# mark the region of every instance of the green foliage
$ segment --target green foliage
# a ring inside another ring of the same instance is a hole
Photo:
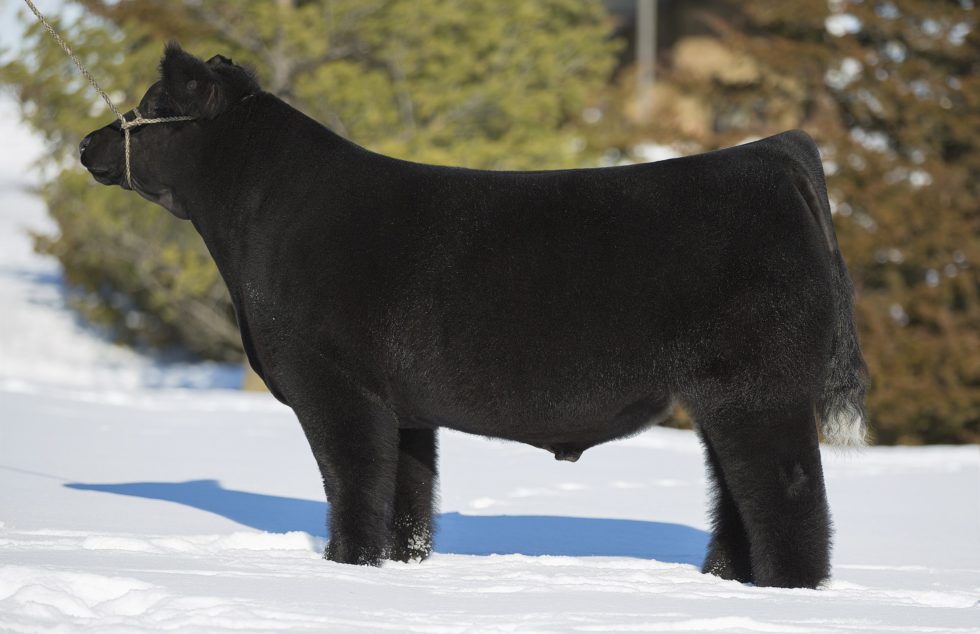
[[[610,24],[599,3],[553,0],[528,3],[517,0],[275,0],[172,2],[165,0],[76,0],[84,17],[72,23],[54,22],[121,109],[131,108],[154,79],[164,40],[177,38],[186,49],[205,58],[219,52],[256,68],[263,86],[348,138],[377,151],[418,161],[503,169],[556,168],[589,163],[575,123],[584,103],[608,81],[619,45],[608,38]],[[54,42],[36,25],[30,27],[24,45],[27,55],[0,67],[0,83],[17,92],[25,120],[47,139],[51,152],[46,166],[53,175],[42,190],[60,234],[38,237],[37,248],[59,258],[77,292],[76,306],[89,318],[114,328],[122,339],[154,345],[179,344],[206,357],[228,359],[241,356],[229,298],[203,246],[191,227],[128,192],[95,184],[76,163],[75,147],[83,135],[109,122],[111,116]]]
[[[225,360],[240,359],[240,346],[230,302],[206,250],[189,223],[183,223],[131,193],[96,185],[77,162],[77,142],[86,134],[112,120],[102,102],[56,44],[38,24],[30,24],[25,44],[29,54],[0,68],[0,82],[16,90],[25,120],[44,136],[50,151],[44,166],[50,177],[40,191],[60,232],[55,236],[36,236],[36,249],[55,256],[65,265],[66,279],[73,286],[72,303],[85,317],[116,332],[120,340],[142,345],[167,346],[178,343],[201,355]],[[47,16],[71,40],[78,55],[122,109],[132,106],[155,79],[160,50],[157,41],[145,28],[126,36],[91,14],[71,24],[60,23],[54,16]]]
[[[46,185],[42,191],[60,231],[58,236],[37,236],[36,245],[43,252],[52,254],[66,264],[65,275],[69,284],[85,291],[74,294],[73,304],[91,320],[117,329],[122,340],[151,346],[166,346],[180,340],[189,350],[226,360],[238,359],[240,341],[226,293],[207,251],[187,223],[181,223],[144,200],[120,194],[119,190],[89,186],[90,175],[68,168]]]
[[[830,32],[836,24],[856,25],[850,18],[833,18],[827,29],[828,5],[804,0],[762,0],[729,6],[733,20],[713,23],[728,52],[728,63],[699,73],[684,65],[679,42],[673,67],[660,74],[660,92],[698,100],[689,110],[703,114],[703,120],[688,120],[668,101],[661,100],[647,133],[662,141],[686,140],[696,148],[711,149],[796,126],[805,129],[819,142],[827,168],[829,193],[836,206],[835,222],[843,251],[858,290],[857,320],[873,383],[868,401],[874,434],[881,443],[976,442],[980,439],[980,134],[980,37],[973,3],[923,0],[880,2],[833,0],[831,10],[860,20],[859,30]]]

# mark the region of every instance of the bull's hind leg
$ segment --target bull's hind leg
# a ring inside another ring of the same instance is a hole
[[[434,490],[437,474],[436,430],[426,429],[400,429],[399,434],[399,450],[394,508],[392,551],[389,558],[398,561],[424,560],[431,553],[433,536],[432,518],[434,501]]]
[[[738,509],[724,477],[723,470],[716,454],[706,436],[702,433],[702,439],[705,450],[707,466],[713,489],[713,507],[711,513],[713,531],[701,572],[713,574],[722,578],[744,582],[752,582],[752,576],[749,541]]]
[[[378,565],[387,557],[391,547],[391,527],[398,455],[398,427],[395,415],[367,396],[349,387],[333,385],[322,387],[314,403],[291,401],[302,425],[320,469],[330,507],[330,535],[325,557],[338,563]]]
[[[715,462],[730,498],[727,502],[722,495],[721,505],[733,503],[747,536],[752,581],[759,586],[814,587],[829,576],[831,528],[812,404],[807,403],[761,411],[729,410],[702,417],[698,424],[716,458]],[[722,552],[730,542],[731,533],[726,533],[734,523],[735,510],[725,506],[713,540]]]

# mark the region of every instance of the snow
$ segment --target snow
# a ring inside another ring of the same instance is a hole
[[[15,184],[25,182],[23,161],[39,148],[25,140],[0,163],[0,503],[0,632],[532,632],[979,632],[980,621],[980,455],[976,446],[825,451],[824,460],[836,531],[833,579],[819,590],[762,589],[726,581],[698,572],[707,539],[706,484],[699,445],[691,432],[657,428],[632,439],[589,450],[578,463],[556,462],[548,453],[525,446],[451,433],[441,433],[441,503],[435,555],[423,564],[388,564],[381,569],[344,566],[322,560],[327,509],[313,459],[292,413],[267,395],[226,390],[228,367],[163,363],[114,346],[67,311],[57,263],[32,253],[23,227],[51,230],[40,203]],[[0,135],[15,139],[18,128],[0,116]]]

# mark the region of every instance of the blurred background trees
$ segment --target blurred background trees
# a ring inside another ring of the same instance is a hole
[[[676,38],[665,53],[647,113],[621,108],[626,116],[612,117],[604,133],[625,152],[637,137],[682,144],[687,152],[714,149],[793,128],[809,131],[821,147],[839,239],[859,296],[857,316],[861,340],[873,381],[868,401],[873,430],[879,443],[980,442],[980,150],[980,37],[977,32],[977,12],[972,0],[831,0],[827,3],[804,0],[685,2],[681,18],[701,23],[689,36]],[[627,91],[633,86],[628,75],[623,78]]]
[[[561,168],[639,160],[664,152],[689,153],[722,147],[800,126],[821,145],[840,241],[859,293],[858,319],[862,342],[873,378],[869,407],[877,440],[886,443],[980,441],[980,161],[980,45],[974,0],[760,0],[752,2],[660,0],[645,13],[656,21],[656,46],[637,46],[637,1],[503,0],[250,0],[246,1],[76,0],[79,17],[58,25],[120,106],[129,108],[154,79],[163,41],[172,37],[202,57],[220,52],[257,69],[263,86],[343,135],[380,152],[414,160],[495,169]],[[120,338],[143,345],[179,345],[207,358],[238,359],[241,353],[229,300],[202,244],[189,225],[120,190],[95,186],[75,163],[75,145],[84,134],[109,121],[109,115],[53,42],[31,25],[21,58],[0,68],[0,81],[17,92],[25,118],[50,144],[49,178],[42,192],[61,231],[55,236],[38,236],[38,248],[62,260],[78,307],[89,319],[112,326]],[[637,83],[636,50],[655,52],[645,69],[656,80]]]

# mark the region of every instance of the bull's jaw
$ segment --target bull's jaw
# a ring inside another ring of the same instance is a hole
[[[184,220],[189,220],[189,215],[183,205],[179,204],[171,188],[162,188],[157,192],[150,192],[143,190],[137,182],[133,189],[142,197],[147,200],[164,208],[178,218]]]
[[[91,167],[87,168],[95,181],[103,185],[122,185],[122,184],[118,176],[114,175],[111,170],[102,170]]]

